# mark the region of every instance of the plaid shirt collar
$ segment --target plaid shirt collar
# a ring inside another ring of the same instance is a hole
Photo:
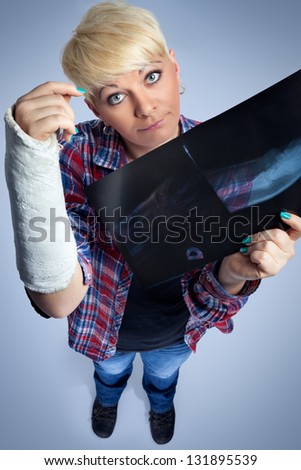
[[[111,134],[107,135],[103,133],[104,124],[98,120],[94,120],[95,124],[99,126],[99,131],[101,134],[102,140],[102,145],[94,155],[93,162],[97,165],[111,170],[115,170],[127,163],[127,159],[125,149],[121,138],[118,132],[113,129]],[[196,125],[196,121],[191,120],[186,118],[182,115],[180,115],[179,120],[181,134],[186,132],[191,129]]]

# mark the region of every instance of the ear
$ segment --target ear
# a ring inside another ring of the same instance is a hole
[[[180,72],[180,67],[176,59],[176,57],[173,49],[169,49],[170,59],[173,65],[174,65],[174,69],[176,73],[178,80],[179,85],[181,83]]]
[[[94,104],[90,103],[87,99],[84,99],[85,102],[89,108],[95,115],[97,117],[101,119],[102,119],[99,113],[93,105]]]

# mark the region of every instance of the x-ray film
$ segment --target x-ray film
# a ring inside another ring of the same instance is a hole
[[[147,287],[203,266],[209,262],[220,259],[239,250],[242,240],[250,234],[275,227],[286,228],[279,215],[282,210],[301,214],[301,70],[280,82],[223,113],[197,126],[191,130],[85,188],[89,200],[104,227],[118,247],[142,286]]]

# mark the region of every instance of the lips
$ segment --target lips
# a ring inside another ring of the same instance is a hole
[[[149,131],[154,130],[160,127],[162,124],[164,120],[165,119],[161,119],[161,120],[155,122],[144,128],[138,130],[143,131]]]

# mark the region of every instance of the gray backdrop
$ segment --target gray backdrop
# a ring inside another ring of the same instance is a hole
[[[199,343],[198,350],[182,369],[176,400],[177,418],[175,437],[164,449],[301,449],[301,385],[299,369],[301,354],[300,338],[301,324],[299,297],[301,247],[299,243],[296,256],[278,276],[264,281],[261,287],[235,319],[235,330],[230,336],[211,330]],[[138,356],[132,378],[120,402],[118,422],[113,436],[107,440],[98,439],[90,430],[90,412],[94,396],[92,362],[67,347],[67,320],[44,320],[35,314],[26,298],[15,267],[15,258],[7,192],[3,178],[4,136],[2,129],[1,138],[2,167],[0,184],[2,223],[1,302],[0,449],[152,449],[158,447],[151,439],[148,427],[148,403],[141,386],[141,362]],[[299,69],[301,36],[301,4],[299,0],[185,0],[137,0],[132,3],[154,10],[162,26],[170,47],[174,48],[182,69],[182,78],[187,90],[182,99],[182,112],[193,119],[206,120],[260,91]],[[60,51],[87,8],[96,2],[77,0],[29,0],[25,2],[12,0],[1,5],[1,114],[19,96],[46,80],[64,80],[59,61]],[[92,114],[80,99],[73,102],[77,120],[92,119]]]

